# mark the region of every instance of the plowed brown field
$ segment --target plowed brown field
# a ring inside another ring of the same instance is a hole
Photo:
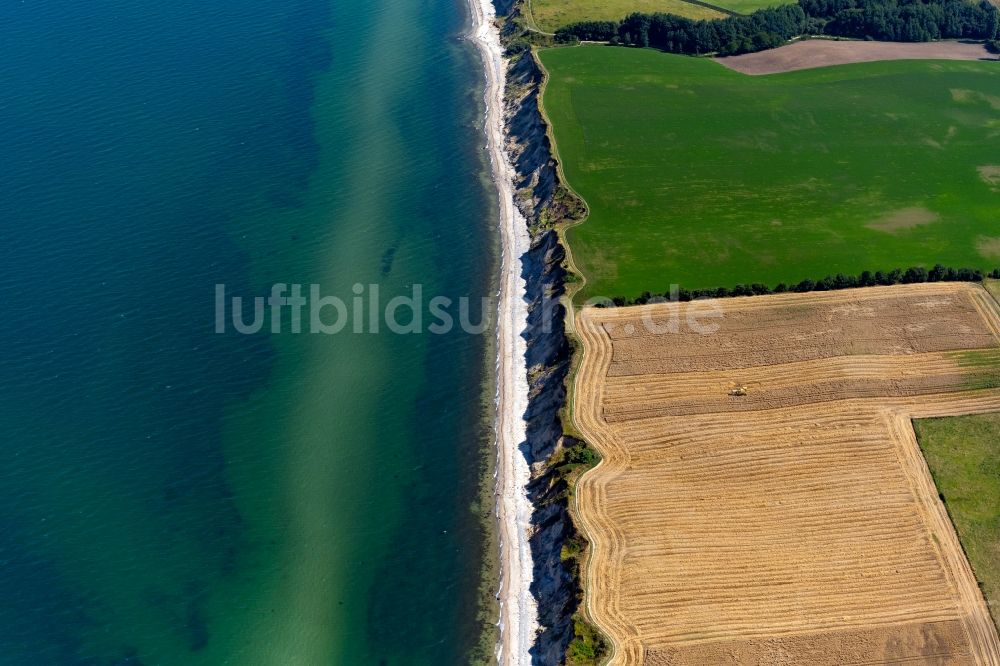
[[[718,62],[731,69],[750,75],[759,75],[844,64],[885,60],[935,59],[944,60],[992,60],[997,59],[981,44],[968,42],[948,41],[910,43],[894,42],[806,40],[777,48],[741,55],[717,58]]]
[[[702,335],[685,330],[686,304],[581,311],[576,322],[586,352],[576,381],[575,420],[585,436],[603,453],[604,461],[579,481],[576,506],[593,544],[586,582],[588,610],[615,643],[614,664],[687,665],[737,664],[835,666],[870,664],[1000,665],[1000,643],[981,594],[915,441],[910,418],[1000,411],[1000,313],[995,302],[979,285],[930,284],[723,300],[717,332]],[[647,326],[662,327],[678,312],[682,323],[677,333],[653,334]],[[747,396],[729,395],[736,386],[747,386]]]

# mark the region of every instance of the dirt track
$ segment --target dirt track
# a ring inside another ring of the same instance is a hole
[[[594,545],[588,576],[588,607],[595,621],[614,638],[617,664],[933,664],[1000,664],[1000,643],[978,588],[913,436],[910,418],[1000,410],[1000,390],[976,388],[986,372],[995,378],[1000,358],[1000,316],[995,301],[979,286],[941,284],[724,300],[720,329],[712,334],[649,334],[643,321],[662,322],[673,306],[583,311],[576,322],[586,350],[576,385],[575,417],[579,427],[604,456],[604,463],[581,479],[577,493],[578,509]],[[748,396],[729,396],[731,387],[747,385]]]
[[[998,59],[979,44],[950,41],[914,43],[854,41],[836,41],[821,39],[811,39],[764,51],[742,55],[717,58],[717,62],[731,69],[750,75],[759,75],[851,63],[885,60],[930,59],[966,60]]]

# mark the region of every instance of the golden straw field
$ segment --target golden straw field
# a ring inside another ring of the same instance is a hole
[[[687,319],[701,303],[581,310],[575,324],[586,350],[577,376],[574,418],[583,435],[603,454],[603,463],[580,479],[575,506],[593,546],[587,570],[587,612],[615,643],[614,664],[682,665],[743,664],[842,666],[849,664],[1000,665],[1000,643],[980,591],[915,440],[911,418],[1000,411],[1000,311],[995,300],[979,285],[941,283],[720,300],[718,318],[700,317],[694,324],[718,329],[698,334]]]

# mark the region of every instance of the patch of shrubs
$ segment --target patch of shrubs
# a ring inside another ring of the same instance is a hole
[[[582,441],[577,441],[571,446],[567,447],[564,451],[562,460],[563,464],[576,465],[584,465],[588,467],[596,465],[600,460],[600,455],[592,448]]]
[[[962,268],[956,269],[937,264],[931,270],[921,267],[912,267],[905,270],[897,269],[888,272],[878,271],[865,271],[855,277],[840,273],[817,280],[805,279],[796,284],[780,283],[774,287],[759,283],[737,285],[731,288],[723,287],[708,289],[689,290],[682,288],[662,294],[653,294],[647,291],[635,298],[614,297],[610,302],[596,303],[595,307],[616,307],[647,304],[651,302],[676,301],[686,302],[697,299],[751,296],[794,292],[801,293],[838,290],[865,287],[934,282],[980,282],[986,277],[1000,279],[1000,268],[992,270],[987,276],[981,269]]]
[[[603,662],[609,651],[609,646],[602,635],[578,612],[573,616],[574,628],[574,636],[568,648],[566,660],[567,666],[595,666]]]

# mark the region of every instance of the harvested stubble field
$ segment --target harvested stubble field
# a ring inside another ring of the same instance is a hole
[[[1000,411],[1000,310],[982,287],[964,284],[930,284],[819,293],[719,300],[722,318],[699,320],[719,327],[713,334],[688,331],[687,313],[696,304],[670,304],[605,310],[585,308],[576,319],[586,352],[576,382],[575,420],[605,459],[580,480],[576,506],[594,545],[587,578],[589,612],[615,641],[615,664],[809,664],[813,666],[856,664],[1000,664],[1000,643],[981,594],[916,443],[910,418]],[[665,330],[676,313],[682,324],[674,334],[650,333],[647,323]],[[746,396],[729,395],[738,386],[747,386]]]

